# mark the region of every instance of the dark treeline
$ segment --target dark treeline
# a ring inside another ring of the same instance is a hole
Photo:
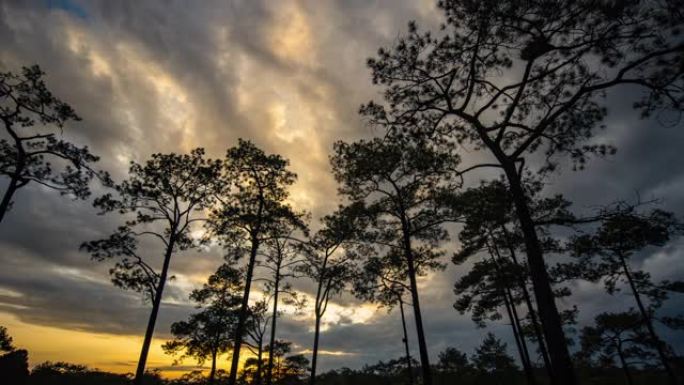
[[[562,193],[550,194],[547,183],[565,168],[582,171],[593,157],[609,157],[617,149],[601,141],[607,110],[610,92],[623,86],[641,89],[629,103],[645,118],[665,112],[681,113],[684,106],[684,54],[682,5],[677,1],[541,1],[439,0],[444,19],[440,31],[421,31],[414,22],[395,43],[368,60],[373,83],[382,90],[383,100],[364,103],[359,113],[380,135],[371,139],[334,143],[330,157],[331,172],[338,184],[338,209],[319,219],[290,205],[290,187],[298,181],[287,160],[241,138],[219,158],[209,157],[201,147],[187,154],[157,153],[144,162],[131,162],[127,177],[118,182],[93,166],[100,158],[61,137],[68,124],[79,119],[71,107],[50,93],[37,66],[0,74],[0,114],[5,130],[0,146],[0,172],[8,181],[0,206],[0,223],[25,185],[38,184],[80,200],[90,198],[92,181],[100,181],[93,205],[116,225],[99,239],[84,241],[80,249],[108,267],[113,285],[139,293],[150,309],[135,373],[121,376],[66,363],[45,363],[28,370],[27,351],[15,347],[6,330],[2,330],[0,368],[18,384],[100,383],[167,384],[497,384],[501,383],[539,385],[682,383],[684,376],[681,356],[661,337],[664,329],[684,329],[684,316],[663,304],[684,292],[684,281],[655,280],[635,256],[663,247],[684,234],[679,218],[651,202],[614,200],[613,204],[580,213]],[[322,346],[326,345],[323,323],[330,304],[341,295],[397,311],[400,357],[354,370],[342,369],[319,374]],[[223,255],[223,264],[189,295],[197,309],[186,319],[174,323],[163,349],[179,363],[188,360],[209,367],[168,381],[146,363],[168,282],[173,276],[175,259]],[[490,332],[470,356],[458,350],[460,340],[434,358],[431,352],[421,281],[451,264],[460,266],[453,280],[453,308],[443,309],[469,315],[477,329],[503,323],[514,344],[515,359],[500,339]],[[593,323],[577,324],[583,305],[572,292],[583,281],[604,289],[606,297],[626,293],[613,311],[582,315]],[[298,346],[280,337],[279,318],[302,312],[311,320],[311,346]],[[305,294],[295,288],[300,280],[310,280],[314,293]],[[217,369],[221,361],[229,363],[228,370]],[[409,345],[409,334],[415,336],[416,346]],[[411,316],[415,330],[406,327]]]

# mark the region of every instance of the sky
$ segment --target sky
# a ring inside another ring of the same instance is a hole
[[[219,157],[240,138],[250,139],[261,148],[288,158],[299,179],[291,190],[293,205],[319,219],[340,203],[327,158],[336,140],[351,141],[379,134],[357,115],[360,104],[381,97],[380,89],[373,87],[365,63],[379,48],[394,43],[411,19],[427,29],[438,26],[442,18],[433,0],[269,1],[265,0],[124,2],[63,0],[27,1],[1,0],[0,5],[0,71],[15,71],[26,65],[39,64],[47,74],[47,84],[54,94],[69,103],[84,120],[66,127],[64,137],[87,146],[102,159],[98,166],[111,172],[116,181],[124,177],[130,160],[142,162],[155,152],[186,152],[204,146],[210,156]],[[115,228],[117,217],[100,217],[88,202],[74,201],[34,185],[20,190],[11,212],[0,226],[0,325],[7,326],[17,345],[29,350],[31,365],[48,360],[67,361],[118,372],[134,371],[149,309],[136,293],[123,291],[110,284],[106,264],[94,262],[77,248],[82,242],[106,236]],[[549,182],[549,193],[564,192],[581,212],[618,199],[658,199],[659,207],[684,216],[684,163],[681,159],[684,137],[683,125],[665,126],[655,120],[640,120],[630,107],[634,90],[624,89],[609,94],[607,129],[600,135],[620,150],[613,158],[594,160],[585,172],[563,171]],[[322,332],[320,366],[324,370],[346,366],[354,368],[383,359],[398,357],[402,351],[399,314],[344,296],[334,299]],[[451,266],[419,281],[428,343],[432,360],[448,345],[470,353],[488,330],[476,329],[469,317],[453,310],[453,284],[464,269]],[[222,263],[220,250],[179,254],[170,265],[173,276],[163,301],[148,365],[172,377],[195,366],[191,361],[172,367],[173,358],[163,354],[159,345],[169,338],[169,324],[185,318],[195,309],[186,296]],[[661,249],[646,249],[637,259],[634,266],[648,271],[657,279],[684,279],[684,239],[676,239]],[[561,307],[580,305],[580,325],[589,321],[597,311],[625,309],[628,305],[607,295],[596,285],[580,282],[573,284],[574,296],[563,300]],[[280,319],[279,337],[294,342],[294,352],[310,352],[313,322],[308,314],[286,314]],[[502,321],[489,328],[509,343],[509,352],[514,353],[509,329]],[[662,330],[666,339],[684,354],[684,336]],[[294,286],[304,295],[312,293],[312,283],[297,281]],[[673,298],[664,311],[684,306],[683,298]],[[408,337],[416,356],[415,332]],[[462,156],[466,161],[478,155],[466,151]]]

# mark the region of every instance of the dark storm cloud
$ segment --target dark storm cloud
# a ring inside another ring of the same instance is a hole
[[[440,20],[432,1],[320,1],[286,2],[256,1],[209,2],[156,1],[134,2],[73,0],[56,2],[0,1],[0,67],[3,71],[38,62],[48,74],[48,87],[74,107],[84,120],[68,127],[65,135],[102,156],[101,167],[122,178],[130,160],[142,161],[155,151],[184,151],[204,145],[212,156],[219,156],[241,136],[255,141],[260,146],[289,158],[300,179],[293,191],[295,203],[318,218],[336,206],[335,187],[326,158],[334,141],[372,136],[375,132],[357,117],[358,105],[379,96],[379,90],[371,87],[364,59],[397,39],[412,18],[424,26],[436,26]],[[98,216],[90,206],[33,186],[20,191],[12,211],[0,226],[0,309],[28,323],[120,334],[142,334],[149,309],[136,294],[122,291],[109,284],[106,265],[93,262],[77,249],[80,242],[104,236],[116,226],[116,218]],[[551,181],[549,191],[563,191],[583,213],[617,199],[631,199],[637,190],[644,199],[662,198],[661,207],[684,216],[684,164],[681,153],[684,137],[681,125],[669,129],[652,120],[640,120],[629,108],[634,91],[627,89],[610,95],[609,116],[602,138],[619,146],[618,155],[605,160],[593,160],[583,173],[566,169]],[[342,313],[321,335],[323,369],[359,365],[402,354],[400,321],[397,311],[378,310],[362,324],[354,312]],[[460,315],[453,310],[453,284],[465,267],[450,267],[425,281],[421,292],[427,336],[433,358],[447,345],[470,353],[486,331],[476,330],[468,315]],[[192,311],[186,295],[220,264],[220,250],[178,256],[171,267],[178,279],[170,284],[157,328],[159,337],[168,334],[169,323],[183,318]],[[681,240],[664,250],[650,250],[640,257],[641,264],[660,280],[682,278],[681,257]],[[576,284],[573,296],[561,305],[581,304],[580,320],[587,322],[597,312],[620,304],[595,285]],[[278,330],[304,352],[312,343],[311,319],[283,317]],[[417,357],[412,314],[408,312],[409,340]],[[335,301],[346,309],[360,305],[347,295]],[[507,325],[493,325],[496,333],[511,342]],[[295,287],[311,293],[313,285],[301,281]],[[665,312],[682,306],[681,298],[671,302]],[[669,335],[682,352],[682,338]]]

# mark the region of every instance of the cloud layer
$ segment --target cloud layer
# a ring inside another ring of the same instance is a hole
[[[284,1],[126,2],[76,0],[55,2],[0,2],[0,70],[11,70],[37,63],[48,73],[48,87],[74,107],[84,120],[67,128],[66,137],[87,145],[102,158],[102,167],[121,179],[130,160],[143,161],[153,152],[183,152],[201,146],[218,157],[240,137],[250,139],[266,150],[288,157],[299,179],[292,192],[295,205],[319,217],[337,205],[336,187],[329,170],[328,155],[334,140],[353,140],[377,134],[357,116],[358,105],[381,95],[372,87],[364,59],[395,40],[410,19],[424,26],[437,26],[440,17],[432,1]],[[149,309],[134,295],[114,288],[107,279],[107,267],[90,261],[78,248],[79,243],[105,235],[117,224],[110,218],[99,217],[88,204],[74,202],[37,187],[26,187],[18,196],[8,219],[0,225],[0,311],[18,318],[25,329],[37,324],[96,333],[141,336]],[[642,197],[660,197],[663,207],[684,215],[684,166],[680,152],[684,137],[682,127],[664,128],[654,121],[639,121],[621,98],[612,98],[605,138],[619,146],[619,154],[608,160],[596,160],[585,173],[564,173],[552,181],[551,190],[565,192],[582,210],[620,198],[630,199],[637,190]],[[322,369],[353,366],[401,355],[400,316],[343,298],[322,337]],[[433,355],[448,345],[470,352],[485,331],[475,331],[471,320],[452,311],[452,285],[461,270],[453,266],[422,283],[427,338]],[[172,282],[157,327],[158,337],[167,337],[170,323],[185,317],[193,308],[186,300],[187,291],[198,284],[221,262],[219,252],[181,255],[171,265],[177,280]],[[657,277],[683,278],[681,242],[662,250],[647,251],[642,264]],[[596,287],[578,285],[568,304],[582,302],[582,321],[612,301]],[[282,338],[293,340],[300,351],[307,351],[312,340],[310,320],[304,317],[282,319]],[[501,336],[510,341],[505,324],[494,326]],[[681,353],[684,343],[681,336],[670,335]],[[312,286],[302,283],[296,286],[304,291]]]

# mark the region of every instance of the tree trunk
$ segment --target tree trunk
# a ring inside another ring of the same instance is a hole
[[[403,335],[403,341],[405,349],[406,359],[409,381],[409,385],[413,385],[414,381],[413,376],[413,371],[411,361],[406,324],[403,304],[403,300],[399,297],[400,312],[401,316]]]
[[[274,284],[274,299],[272,320],[271,327],[271,333],[270,337],[269,350],[268,361],[266,377],[266,385],[271,385],[272,383],[273,355],[273,351],[275,342],[278,302],[279,290],[280,276],[281,260],[279,259],[277,264],[276,269]]]
[[[626,277],[628,281],[634,297],[650,336],[655,346],[662,364],[667,375],[671,385],[676,385],[677,383],[676,377],[669,363],[669,361],[665,351],[664,343],[657,335],[650,316],[643,303],[635,284],[631,273],[624,257],[620,255],[619,257]]]
[[[537,318],[536,311],[532,303],[531,297],[527,288],[527,281],[521,276],[519,279],[519,284],[522,291],[525,302],[528,309],[528,313],[532,324],[539,348],[550,382],[554,384],[552,369],[542,330]],[[505,226],[501,226],[503,231],[506,235],[507,243],[511,257],[514,263],[519,267],[519,263],[514,249],[510,243],[510,237]]]
[[[508,291],[509,301],[511,304],[511,308],[513,316],[513,319],[516,325],[521,343],[522,348],[527,361],[528,366],[531,374],[533,373],[533,368],[532,363],[524,334],[523,334],[519,316],[516,308],[514,304],[513,297],[509,289]],[[536,383],[536,380],[532,377],[532,383]]]
[[[14,138],[17,151],[15,170],[11,177],[10,182],[3,196],[2,201],[0,201],[0,222],[1,224],[11,205],[12,198],[17,189],[21,187],[19,183],[23,171],[25,166],[26,158],[25,152],[21,143],[21,142],[13,131],[8,127],[9,134]]]
[[[617,352],[618,350],[618,354],[621,364],[622,368],[624,372],[627,382],[628,385],[632,385],[634,384],[632,376],[627,363],[624,357],[621,347],[618,347]]]
[[[6,191],[5,192],[2,201],[0,201],[0,223],[2,222],[6,214],[9,209],[13,195],[18,188],[18,179],[13,176],[12,177]]]
[[[424,385],[432,385],[432,381],[431,370],[424,331],[416,278],[416,274],[408,224],[403,216],[402,218],[404,251],[407,262],[411,293],[417,332],[423,382]]]
[[[263,346],[263,338],[262,336],[258,342],[257,365],[257,371],[255,377],[255,385],[260,385],[262,381],[262,368]]]
[[[141,351],[134,381],[134,385],[140,385],[143,383],[143,379],[146,363],[159,309],[167,276],[173,249],[175,242],[175,225],[172,230],[168,245],[165,253],[163,265],[159,281],[153,301],[153,307],[148,322],[143,344]]]
[[[513,333],[516,344],[521,360],[527,381],[529,385],[533,385],[536,384],[529,357],[529,354],[524,343],[524,338],[521,333],[519,327],[520,325],[516,315],[513,310],[514,305],[505,290],[502,290],[502,295]]]
[[[234,345],[231,366],[228,383],[230,385],[236,385],[237,373],[239,364],[240,352],[246,322],[249,308],[249,297],[256,258],[259,245],[258,237],[259,229],[257,228],[252,236],[251,243],[250,257],[245,279],[245,286],[238,321],[234,338]]]
[[[320,324],[322,316],[318,314],[318,309],[316,309],[315,329],[314,340],[312,355],[311,368],[310,385],[314,385],[316,380],[316,374],[317,358],[319,342]]]
[[[214,385],[215,380],[216,364],[217,355],[217,351],[213,351],[212,354],[211,370],[210,371],[208,382],[209,385]]]
[[[529,268],[542,325],[550,356],[554,378],[552,378],[553,383],[560,385],[576,385],[577,381],[570,355],[568,350],[567,343],[551,286],[542,251],[533,220],[529,211],[528,201],[514,163],[510,162],[502,163],[509,183],[511,193],[513,198],[517,216],[523,233]]]

